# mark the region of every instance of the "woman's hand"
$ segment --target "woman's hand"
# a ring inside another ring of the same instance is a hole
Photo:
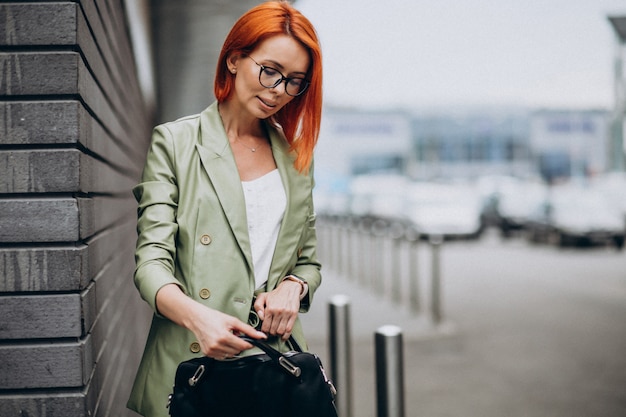
[[[210,308],[198,303],[199,310],[189,328],[195,334],[204,355],[218,359],[225,359],[236,355],[243,351],[254,347],[249,343],[236,336],[242,333],[256,339],[261,338],[266,338],[266,335],[247,324],[234,317]]]
[[[206,356],[222,360],[233,356],[253,347],[250,343],[244,341],[238,335],[242,333],[256,339],[265,339],[266,335],[234,317],[208,307],[186,296],[176,284],[170,284],[161,288],[157,293],[157,305],[159,313],[176,323],[192,331],[196,337],[202,353]]]
[[[253,307],[263,324],[261,330],[265,333],[279,336],[286,341],[290,336],[297,318],[300,305],[300,297],[302,286],[296,282],[286,280],[282,282],[273,291],[258,294]]]

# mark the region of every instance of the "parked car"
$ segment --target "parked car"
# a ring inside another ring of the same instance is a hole
[[[495,205],[495,222],[503,237],[509,237],[515,232],[523,231],[531,213],[546,196],[547,190],[546,186],[540,183],[531,182],[525,183],[520,182],[516,184],[512,184],[500,190],[497,201]]]
[[[492,226],[497,227],[499,220],[497,211],[497,207],[499,199],[504,190],[509,189],[516,186],[522,182],[522,180],[513,176],[503,175],[487,175],[477,178],[475,185],[476,189],[481,197],[483,206],[482,210],[483,220],[486,226]]]
[[[407,188],[405,214],[407,222],[423,237],[440,236],[446,239],[479,238],[484,230],[482,211],[482,201],[480,196],[473,188],[466,185],[453,184],[417,183]]]
[[[350,185],[350,211],[352,215],[391,222],[397,222],[402,218],[405,196],[405,191],[409,181],[406,177],[393,174],[371,174],[354,177]]]
[[[622,172],[610,172],[595,177],[592,181],[592,187],[605,195],[607,199],[615,204],[621,211],[626,220],[626,173]]]
[[[543,242],[554,243],[560,246],[603,244],[612,244],[620,250],[624,247],[625,232],[626,228],[623,216],[618,208],[606,200],[602,194],[586,188],[571,188],[567,187],[563,189],[555,188],[537,206],[527,221],[525,228],[527,238],[533,242]]]

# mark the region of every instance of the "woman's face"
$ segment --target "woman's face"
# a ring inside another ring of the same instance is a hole
[[[239,105],[240,111],[244,111],[257,118],[264,119],[273,115],[294,98],[286,93],[286,80],[281,82],[273,88],[266,88],[259,83],[259,76],[262,66],[269,67],[281,73],[276,76],[305,78],[310,64],[310,59],[307,50],[297,41],[287,35],[279,35],[267,39],[259,44],[250,54],[231,58],[228,63],[229,70],[236,70],[235,88],[229,100],[236,101]]]

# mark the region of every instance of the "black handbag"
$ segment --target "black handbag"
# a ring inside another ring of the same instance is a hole
[[[294,350],[283,354],[262,341],[243,336],[240,337],[261,349],[266,353],[231,360],[221,361],[206,357],[192,359],[180,363],[176,371],[174,388],[168,405],[170,416],[177,417],[338,417],[334,402],[336,390],[332,382],[326,375],[320,359],[317,355],[302,351],[293,338],[289,339]]]

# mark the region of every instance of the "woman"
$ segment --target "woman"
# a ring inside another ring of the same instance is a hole
[[[307,311],[321,278],[316,252],[315,216],[312,199],[312,156],[319,132],[321,112],[322,74],[320,45],[314,29],[306,18],[286,2],[267,2],[252,9],[239,19],[225,40],[218,62],[214,90],[217,101],[200,114],[155,127],[141,182],[134,190],[139,206],[135,282],[140,294],[155,312],[145,349],[128,405],[144,416],[167,416],[166,405],[178,363],[191,357],[204,355],[221,360],[260,352],[236,335],[244,334],[254,338],[265,338],[279,350],[288,350],[287,339],[291,336],[306,349],[298,313]],[[261,321],[260,330],[255,329],[256,321],[257,316]]]

